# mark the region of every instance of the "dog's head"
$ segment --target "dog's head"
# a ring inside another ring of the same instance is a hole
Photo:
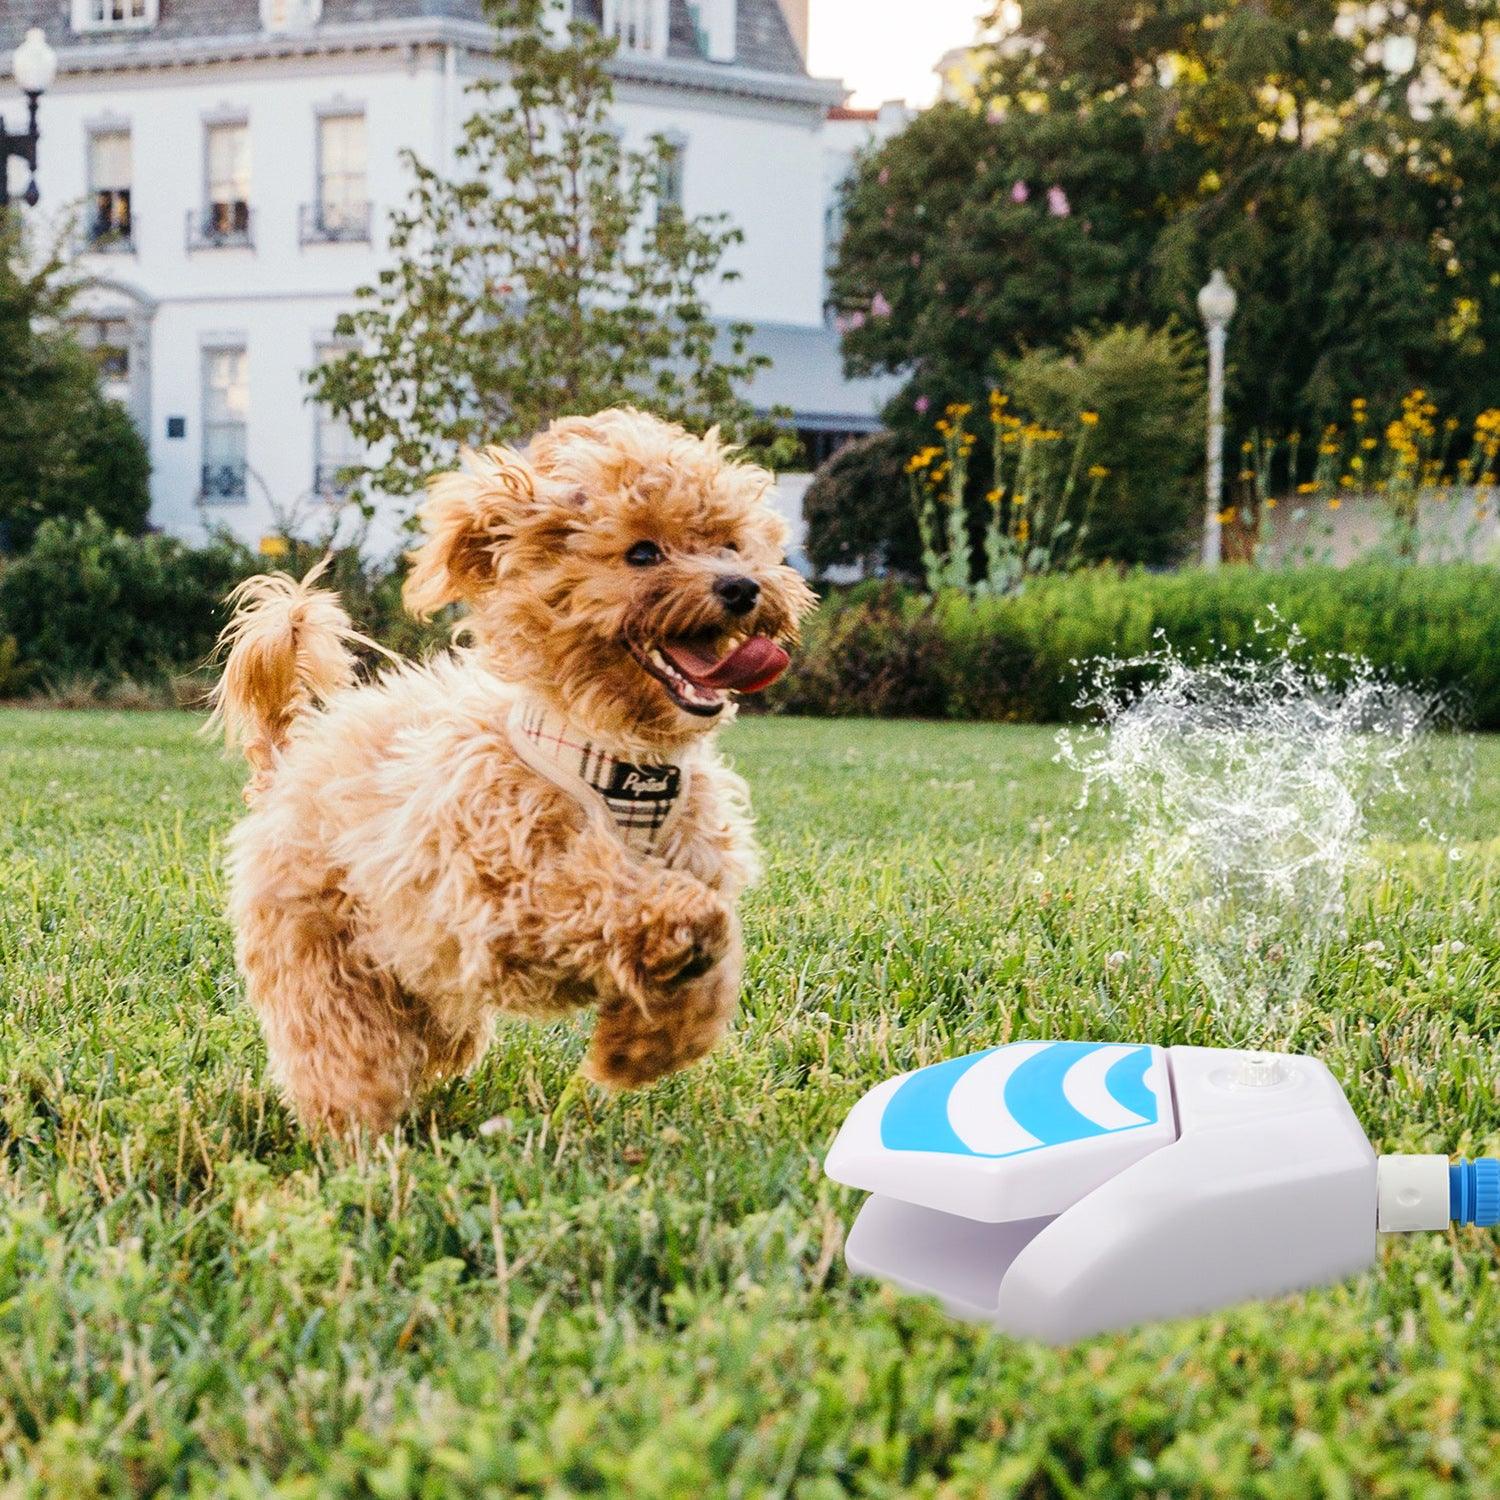
[[[555,422],[522,454],[503,447],[465,454],[462,470],[434,479],[421,517],[427,539],[415,553],[404,595],[409,609],[425,616],[454,601],[468,605],[472,634],[500,674],[543,695],[588,732],[614,741],[660,749],[684,742],[728,717],[734,694],[761,690],[782,672],[800,620],[816,600],[798,574],[784,563],[785,524],[766,502],[770,473],[735,459],[714,431],[701,438],[647,414],[623,409]]]

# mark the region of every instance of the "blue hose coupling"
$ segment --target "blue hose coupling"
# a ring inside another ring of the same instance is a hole
[[[1460,1159],[1449,1168],[1450,1214],[1454,1223],[1487,1227],[1500,1223],[1500,1158],[1483,1158],[1472,1161]]]

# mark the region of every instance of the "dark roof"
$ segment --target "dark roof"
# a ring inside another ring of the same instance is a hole
[[[41,26],[54,46],[62,47],[81,42],[161,41],[180,37],[255,34],[261,30],[259,0],[160,0],[157,25],[145,31],[100,32],[79,36],[71,31],[69,0],[0,0],[0,50],[14,47],[31,26]],[[738,0],[737,65],[762,72],[805,76],[805,67],[778,0]],[[484,0],[325,0],[318,31],[391,19],[427,17],[484,21]],[[702,57],[687,0],[670,0],[669,58],[701,61]],[[575,0],[576,13],[598,22],[602,15],[602,0]]]

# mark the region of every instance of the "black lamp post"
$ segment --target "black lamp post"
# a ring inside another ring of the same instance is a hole
[[[39,133],[37,116],[40,96],[53,81],[57,70],[57,57],[40,28],[33,27],[13,54],[12,67],[15,79],[28,99],[28,122],[25,131],[13,132],[0,121],[0,208],[10,203],[8,180],[10,158],[17,157],[26,162],[30,172],[30,179],[24,197],[26,204],[35,205],[39,197],[36,175]]]

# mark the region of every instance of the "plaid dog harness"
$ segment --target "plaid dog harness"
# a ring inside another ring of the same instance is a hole
[[[584,804],[590,812],[606,811],[615,832],[631,851],[644,855],[657,854],[679,810],[686,771],[678,764],[640,765],[619,759],[600,748],[563,718],[532,699],[518,699],[507,721],[511,739],[518,753],[534,769]]]

